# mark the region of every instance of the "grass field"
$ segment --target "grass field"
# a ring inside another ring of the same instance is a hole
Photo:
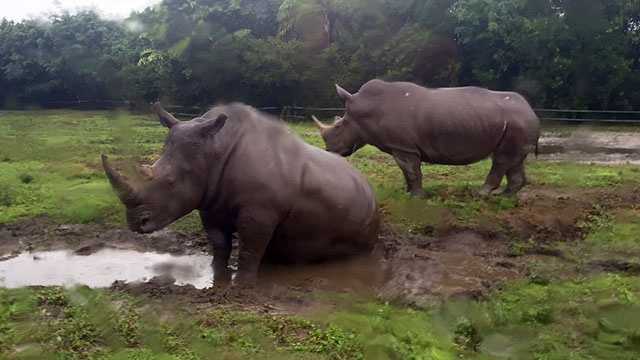
[[[581,234],[574,239],[556,239],[543,243],[546,249],[562,251],[570,261],[558,265],[548,257],[527,261],[528,275],[512,282],[479,301],[459,300],[421,310],[373,299],[331,294],[316,294],[330,299],[336,310],[277,316],[225,308],[201,310],[88,288],[70,289],[0,289],[0,358],[32,359],[89,358],[114,359],[236,359],[240,358],[383,359],[640,359],[640,271],[621,272],[595,271],[585,265],[589,260],[626,262],[632,270],[640,261],[640,207],[619,199],[638,190],[640,168],[631,165],[611,166],[545,162],[529,159],[527,169],[533,191],[542,194],[552,191],[559,204],[565,196],[577,199],[585,216],[578,217],[574,226]],[[0,226],[38,217],[47,217],[61,224],[103,224],[124,228],[123,210],[106,181],[99,161],[101,152],[116,158],[151,163],[161,149],[166,130],[149,116],[124,113],[67,111],[0,112]],[[511,215],[535,208],[536,200],[498,197],[481,198],[475,195],[491,165],[486,161],[468,166],[424,166],[426,199],[410,199],[404,192],[403,177],[391,157],[367,146],[349,160],[370,179],[383,209],[386,222],[403,233],[424,234],[439,228],[489,229],[510,238],[514,258],[540,245],[535,233],[547,229],[542,227],[525,233],[514,228]],[[322,146],[317,131],[307,124],[290,125],[310,144]],[[171,226],[188,234],[202,231],[195,214]],[[605,207],[589,197],[596,192],[614,200]],[[572,215],[554,212],[553,202],[545,210],[558,217]]]
[[[0,223],[12,222],[21,218],[47,215],[60,221],[77,223],[98,222],[122,224],[122,211],[106,181],[99,161],[100,153],[150,163],[157,157],[167,131],[149,116],[131,115],[124,113],[65,111],[35,111],[31,112],[4,112],[0,119],[0,206],[4,207],[0,217]],[[473,215],[482,212],[507,210],[515,205],[512,200],[501,198],[484,199],[473,196],[473,191],[481,186],[490,166],[489,160],[468,166],[423,166],[425,177],[425,190],[432,196],[426,200],[413,201],[405,194],[402,175],[391,157],[369,146],[356,153],[351,159],[352,163],[366,175],[374,187],[382,204],[389,208],[400,210],[408,204],[416,205],[428,213],[428,209],[445,207],[453,210],[461,220],[473,220]],[[531,160],[527,167],[530,180],[534,186],[550,186],[561,189],[592,188],[604,188],[640,182],[640,170],[635,166],[606,166],[540,162]],[[306,123],[290,126],[309,143],[321,147],[322,141],[316,129]],[[397,222],[401,222],[402,211],[391,211],[390,216]]]

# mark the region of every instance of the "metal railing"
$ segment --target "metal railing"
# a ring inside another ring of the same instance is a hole
[[[539,108],[534,110],[542,121],[577,123],[608,123],[631,124],[640,124],[640,111],[595,110],[573,109],[555,109]],[[258,107],[259,110],[278,116],[287,121],[303,121],[309,119],[314,114],[320,117],[330,117],[336,115],[341,115],[345,108],[335,107],[270,106],[272,107]],[[96,100],[73,100],[71,101],[54,101],[45,103],[45,107],[61,108],[59,107],[88,109],[131,108],[135,105],[128,101]],[[212,106],[190,106],[170,105],[165,107],[179,117],[195,117],[201,115]]]
[[[546,121],[576,123],[603,123],[640,124],[640,111],[620,111],[598,110],[552,109],[533,109],[542,121]],[[336,115],[343,115],[345,108],[329,108],[311,107],[287,106],[285,107],[262,107],[257,109],[279,116],[285,120],[292,121],[298,121],[308,119],[314,114],[320,117],[328,117]],[[200,115],[207,110],[202,108],[200,113],[177,112],[176,116],[194,117]],[[180,107],[167,107],[173,109],[177,109]]]
[[[541,120],[567,122],[584,122],[607,123],[635,123],[640,124],[640,111],[622,111],[600,110],[580,110],[546,109],[533,109],[537,113]]]

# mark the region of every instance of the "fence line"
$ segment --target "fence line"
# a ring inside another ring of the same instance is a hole
[[[540,112],[562,112],[585,113],[600,113],[621,114],[640,114],[640,111],[629,111],[607,110],[572,110],[554,109],[538,108],[533,110]]]
[[[546,121],[570,122],[582,122],[605,123],[622,123],[631,124],[635,123],[640,124],[640,119],[601,119],[579,118],[566,118],[544,117],[539,117],[541,120]]]
[[[600,110],[570,109],[558,109],[538,108],[534,110],[542,121],[609,123],[635,123],[640,124],[640,111]],[[260,107],[257,109],[277,115],[287,120],[298,120],[307,119],[314,113],[333,113],[337,116],[346,109],[339,107],[306,107],[294,105],[295,106],[280,106]],[[126,100],[82,100],[81,99],[68,101],[51,101],[44,104],[51,107],[64,106],[83,106],[94,104],[98,107],[130,107],[136,105]],[[166,108],[172,110],[176,116],[183,117],[195,117],[201,115],[214,105],[205,107],[193,106],[167,105]]]

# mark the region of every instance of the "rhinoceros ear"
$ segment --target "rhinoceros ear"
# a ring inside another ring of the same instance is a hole
[[[217,134],[225,125],[228,118],[227,114],[221,114],[214,120],[209,120],[201,125],[201,133],[205,136],[213,136]]]
[[[337,93],[338,95],[342,100],[347,101],[351,100],[352,96],[353,95],[337,84],[335,85],[336,87]]]

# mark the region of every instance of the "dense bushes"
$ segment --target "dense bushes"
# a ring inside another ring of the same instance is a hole
[[[164,0],[160,5],[134,14],[122,22],[104,20],[92,12],[56,15],[44,21],[0,22],[0,106],[48,105],[52,102],[82,99],[130,100],[147,102],[161,97],[183,105],[206,104],[219,101],[240,100],[256,105],[339,105],[332,86],[337,81],[353,91],[373,77],[412,81],[431,86],[478,85],[499,89],[515,89],[527,95],[537,106],[606,109],[629,109],[640,106],[640,3],[635,0],[232,0]]]

